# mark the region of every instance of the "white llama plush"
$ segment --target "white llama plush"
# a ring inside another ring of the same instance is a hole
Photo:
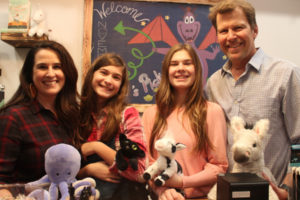
[[[182,173],[182,169],[180,165],[174,158],[176,151],[183,149],[186,147],[185,145],[180,143],[176,143],[174,139],[169,137],[165,137],[160,139],[155,142],[155,148],[159,154],[160,155],[156,161],[150,166],[146,169],[143,175],[144,179],[147,181],[151,179],[155,176],[158,175],[154,180],[155,185],[160,186],[164,185],[166,180],[167,180],[176,173],[180,174]]]
[[[29,30],[28,35],[31,37],[35,35],[35,33],[38,37],[42,37],[44,34],[48,35],[48,31],[46,23],[46,19],[45,14],[43,10],[39,8],[40,9],[37,9],[32,18],[32,21],[31,26]]]
[[[231,121],[231,128],[233,136],[233,144],[231,149],[233,157],[234,163],[232,173],[246,172],[247,173],[254,173],[263,179],[262,173],[266,174],[266,175],[275,185],[276,182],[270,170],[265,166],[264,159],[264,145],[263,140],[267,134],[269,127],[269,119],[262,119],[257,121],[253,129],[249,129],[245,128],[245,123],[243,119],[239,117],[233,117]],[[208,199],[212,200],[216,200],[216,193],[217,195],[216,186],[218,184],[215,184],[208,194]],[[278,200],[278,197],[270,185],[269,187],[269,200]]]

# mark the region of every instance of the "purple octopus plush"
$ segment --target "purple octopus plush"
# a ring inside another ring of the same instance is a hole
[[[76,199],[80,199],[81,192],[87,190],[85,189],[90,187],[91,193],[94,197],[99,198],[99,192],[93,188],[95,188],[95,182],[92,178],[88,178],[81,180],[77,181],[76,176],[80,169],[81,162],[81,158],[80,154],[77,149],[70,145],[62,143],[54,145],[48,149],[45,154],[45,167],[46,175],[40,179],[36,181],[28,183],[25,185],[26,190],[29,190],[40,185],[45,185],[45,183],[50,183],[49,191],[41,189],[37,189],[32,191],[27,197],[34,197],[35,199],[39,199],[39,197],[46,200],[57,200],[59,197],[59,191],[61,195],[61,200],[70,199],[70,195],[69,188],[74,188],[74,195]]]

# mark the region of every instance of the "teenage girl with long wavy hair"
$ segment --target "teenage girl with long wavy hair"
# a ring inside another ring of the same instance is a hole
[[[222,109],[216,104],[207,101],[203,96],[202,75],[202,68],[197,54],[193,48],[188,44],[177,44],[171,48],[164,58],[162,65],[161,80],[156,97],[156,104],[145,111],[143,115],[143,123],[148,145],[151,160],[154,161],[158,156],[154,146],[156,140],[165,136],[172,137],[178,142],[185,144],[187,148],[177,152],[175,157],[181,165],[183,169],[183,176],[175,176],[166,182],[165,187],[155,189],[160,199],[169,198],[175,198],[183,199],[184,197],[173,188],[184,189],[185,197],[190,198],[204,196],[207,194],[210,188],[216,181],[218,173],[224,173],[228,165],[226,154],[226,127],[225,118]]]
[[[129,83],[125,61],[118,54],[112,53],[107,53],[100,56],[93,62],[92,66],[88,71],[85,77],[81,93],[80,118],[80,128],[79,132],[82,138],[83,143],[81,146],[81,151],[84,158],[85,164],[79,172],[79,177],[91,176],[96,179],[96,186],[100,191],[100,200],[117,199],[136,199],[140,198],[138,191],[132,197],[128,191],[124,193],[125,190],[135,190],[128,187],[133,186],[137,186],[137,188],[142,185],[137,183],[142,181],[141,176],[145,168],[145,158],[138,159],[138,169],[135,170],[130,167],[123,171],[117,170],[115,160],[116,152],[120,147],[119,138],[120,134],[125,134],[127,138],[136,143],[142,151],[146,151],[146,146],[145,139],[140,120],[139,113],[134,107],[128,106],[127,99]],[[122,193],[120,196],[116,197],[117,193]]]

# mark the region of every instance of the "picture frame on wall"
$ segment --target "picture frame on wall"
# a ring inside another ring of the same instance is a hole
[[[4,29],[3,32],[27,32],[29,28],[30,24],[31,4],[29,0],[9,0],[8,13],[8,24],[7,29]]]
[[[173,1],[149,1],[133,0],[129,1],[93,0],[85,0],[85,10],[83,48],[83,66],[82,71],[83,77],[95,58],[104,53],[113,52],[120,54],[124,59],[127,65],[130,83],[130,88],[129,101],[142,112],[146,107],[155,103],[155,95],[160,82],[161,70],[161,64],[164,56],[170,47],[177,43],[189,43],[194,47],[197,52],[201,62],[203,74],[204,84],[211,74],[220,68],[225,63],[226,58],[220,50],[217,40],[215,30],[208,18],[209,7],[220,0],[191,0],[185,1],[181,0]]]

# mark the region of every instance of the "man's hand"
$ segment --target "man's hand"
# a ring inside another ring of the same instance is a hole
[[[277,186],[271,181],[270,180],[265,173],[262,173],[262,176],[265,177],[263,178],[267,180],[274,191],[277,195],[280,200],[287,200],[288,198],[288,192],[285,190],[281,188],[280,188]]]

